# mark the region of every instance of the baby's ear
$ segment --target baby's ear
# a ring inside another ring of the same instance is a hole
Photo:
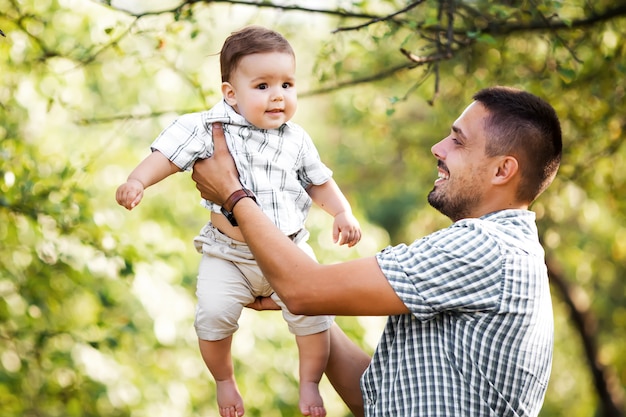
[[[228,82],[223,82],[222,85],[222,93],[225,100],[229,105],[234,106],[237,104],[236,98],[235,91],[232,85]]]

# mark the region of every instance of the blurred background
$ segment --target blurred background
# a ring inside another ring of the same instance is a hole
[[[390,244],[408,243],[450,223],[425,202],[437,174],[430,147],[448,134],[450,126],[478,89],[497,84],[524,88],[552,102],[561,119],[564,132],[564,159],[555,183],[534,204],[549,266],[556,321],[555,354],[552,375],[541,417],[624,416],[626,373],[626,149],[624,145],[626,122],[626,1],[541,0],[492,2],[484,0],[275,1],[129,0],[0,0],[0,109],[0,414],[4,417],[66,416],[151,417],[218,416],[214,384],[200,357],[193,325],[198,258],[191,241],[209,217],[187,172],[175,175],[148,190],[141,205],[130,213],[116,204],[113,193],[148,151],[153,138],[179,114],[207,109],[221,98],[218,53],[226,36],[247,24],[261,24],[281,32],[292,44],[297,55],[299,108],[294,120],[308,130],[362,223],[365,238],[352,250],[332,244],[330,216],[314,208],[308,223],[318,260],[329,263],[370,255]],[[278,312],[244,312],[233,348],[239,384],[246,402],[246,416],[298,416],[297,348]],[[374,351],[385,317],[337,317],[340,326],[368,352]],[[325,379],[321,385],[330,417],[351,415]]]

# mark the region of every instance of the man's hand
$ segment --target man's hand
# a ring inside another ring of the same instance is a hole
[[[233,159],[229,152],[225,139],[223,129],[221,123],[214,123],[212,126],[212,133],[214,145],[214,153],[210,158],[199,160],[194,164],[192,178],[196,182],[196,186],[203,198],[221,205],[235,191],[242,188],[239,179],[238,172]]]
[[[245,306],[258,311],[271,310],[280,310],[280,306],[270,297],[257,297],[254,302],[251,303]]]

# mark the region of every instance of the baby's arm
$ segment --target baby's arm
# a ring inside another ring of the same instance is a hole
[[[351,247],[358,243],[361,238],[361,231],[359,223],[353,214],[349,203],[335,182],[331,177],[326,183],[319,185],[312,185],[307,188],[307,192],[315,203],[317,204],[334,218],[333,231],[333,241],[341,245],[346,244]]]
[[[162,180],[172,174],[180,171],[180,169],[168,159],[160,151],[153,151],[150,155],[143,160],[131,173],[126,182],[119,187],[116,192],[116,199],[118,203],[129,210],[132,210],[142,199],[144,189]]]

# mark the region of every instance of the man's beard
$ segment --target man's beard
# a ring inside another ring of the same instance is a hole
[[[469,217],[471,210],[480,200],[480,195],[477,190],[465,189],[463,193],[459,193],[455,196],[447,196],[442,189],[437,190],[435,186],[428,195],[428,201],[430,205],[441,213],[449,218],[453,221],[457,221]]]

